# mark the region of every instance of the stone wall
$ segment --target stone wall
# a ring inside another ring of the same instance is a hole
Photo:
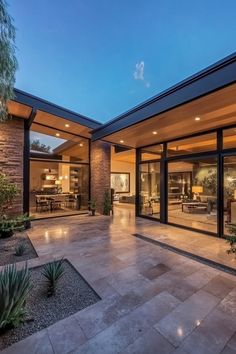
[[[100,141],[91,142],[91,199],[96,200],[97,207],[96,208],[99,213],[102,213],[103,211],[104,194],[106,190],[110,190],[110,181],[111,161],[110,148],[111,150],[110,144]]]
[[[5,123],[0,123],[0,173],[2,173],[9,177],[10,181],[14,182],[17,184],[19,191],[19,195],[14,202],[14,204],[11,210],[12,214],[23,213],[23,169],[24,129],[24,123],[23,119],[12,119]]]

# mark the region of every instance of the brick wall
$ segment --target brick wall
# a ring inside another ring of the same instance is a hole
[[[11,181],[16,183],[20,192],[19,195],[14,202],[13,208],[11,210],[11,214],[19,213],[23,213],[23,159],[24,137],[24,121],[21,119],[12,119],[5,123],[0,123],[0,172],[8,176]]]
[[[110,163],[111,165],[110,158],[111,160],[110,153],[110,144],[100,141],[91,142],[91,199],[95,199],[97,204],[96,208],[99,213],[103,213],[103,208],[104,194],[106,190],[110,190]]]

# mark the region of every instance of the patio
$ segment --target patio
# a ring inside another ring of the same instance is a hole
[[[236,353],[236,277],[232,275],[133,236],[135,233],[150,237],[159,241],[209,258],[214,261],[223,263],[231,268],[235,268],[235,260],[225,254],[226,246],[224,240],[176,228],[139,218],[135,219],[133,208],[115,208],[114,217],[102,217],[74,216],[65,218],[35,221],[29,235],[40,258],[29,260],[30,266],[41,264],[51,259],[65,256],[101,297],[101,301],[23,340],[4,350],[3,353],[48,353],[146,353],[170,353],[181,354],[204,353]]]

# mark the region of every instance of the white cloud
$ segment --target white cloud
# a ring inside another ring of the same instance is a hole
[[[139,80],[143,81],[146,88],[149,88],[150,86],[150,82],[146,81],[144,77],[144,65],[145,67],[144,61],[141,61],[135,65],[135,70],[133,74],[135,80]]]
[[[136,68],[133,74],[133,75],[136,81],[137,80],[144,80],[144,61],[140,61],[142,62],[136,64]]]

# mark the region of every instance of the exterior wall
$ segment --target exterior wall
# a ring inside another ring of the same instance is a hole
[[[110,172],[111,168],[110,163],[110,151],[111,149],[110,144],[100,141],[91,142],[90,160],[91,168],[91,199],[96,200],[96,204],[97,204],[96,208],[99,213],[102,213],[103,211],[104,194],[106,190],[110,190]]]
[[[13,182],[17,184],[19,191],[19,195],[14,202],[13,206],[11,210],[11,214],[22,213],[23,211],[23,164],[24,142],[24,123],[23,119],[12,119],[5,123],[0,123],[0,173],[4,174]]]

